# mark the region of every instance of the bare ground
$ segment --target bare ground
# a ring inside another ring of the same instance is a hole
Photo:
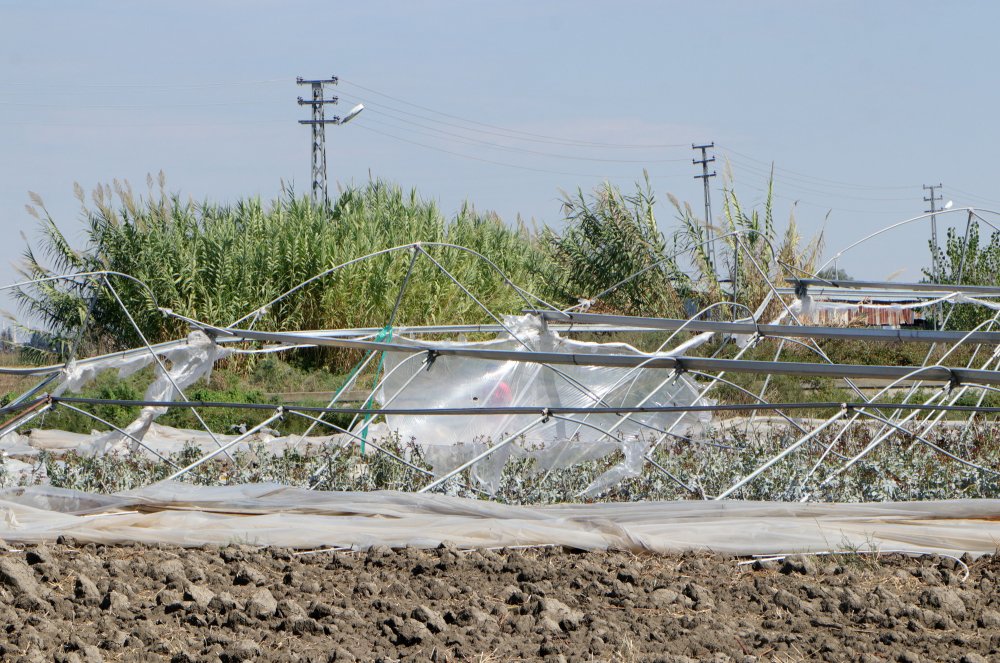
[[[1000,658],[1000,600],[996,587],[1000,558],[986,557],[964,567],[953,559],[849,556],[805,558],[741,566],[732,558],[711,555],[639,556],[623,553],[579,553],[556,548],[466,552],[448,548],[297,554],[293,551],[242,546],[195,549],[162,547],[77,545],[66,543],[0,553],[0,658],[5,661],[113,661],[142,659],[180,661],[526,660],[611,661],[985,661]]]

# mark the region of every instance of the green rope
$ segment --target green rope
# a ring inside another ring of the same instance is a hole
[[[375,337],[375,342],[391,342],[392,338],[392,327],[388,324]],[[361,447],[360,445],[361,454],[364,455],[368,431],[367,425],[374,415],[369,414],[365,417],[363,429],[361,435]],[[377,385],[378,377],[382,371],[386,352],[382,352],[377,365],[375,373]],[[375,395],[373,393],[366,402],[364,408],[370,409]]]

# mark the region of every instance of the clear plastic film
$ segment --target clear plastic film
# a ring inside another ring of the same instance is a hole
[[[202,331],[195,330],[188,335],[187,342],[153,352],[136,354],[125,358],[115,356],[82,365],[72,363],[63,371],[64,379],[54,391],[57,396],[67,391],[78,391],[104,370],[117,369],[120,378],[125,378],[154,363],[158,364],[155,377],[145,391],[144,401],[169,401],[181,398],[181,390],[210,375],[215,363],[229,354],[229,350],[220,347]],[[155,419],[168,411],[166,407],[147,406],[142,408],[138,418],[122,429],[126,434],[115,431],[95,436],[76,449],[82,453],[97,455],[112,450],[135,450],[138,446],[137,440],[142,440]]]
[[[546,407],[618,407],[691,405],[699,401],[699,388],[691,378],[674,372],[655,369],[570,365],[553,366],[515,361],[497,361],[441,355],[428,365],[419,363],[410,352],[386,352],[385,377],[379,398],[382,405],[429,410],[427,414],[386,416],[387,425],[405,440],[413,440],[424,449],[436,475],[454,468],[540,418],[538,414],[505,414],[453,417],[435,415],[433,410],[446,408],[537,407],[539,414]],[[625,459],[591,487],[593,495],[641,471],[643,451],[667,431],[680,435],[705,427],[710,421],[708,414],[657,412],[626,415],[596,413],[552,418],[529,428],[513,448],[508,446],[476,464],[471,474],[486,490],[496,490],[503,465],[510,456],[530,455],[543,472],[602,457],[616,450],[622,450]],[[628,344],[584,342],[565,338],[546,328],[537,316],[507,317],[504,323],[512,332],[490,342],[445,344],[448,346],[517,351],[644,355]],[[668,354],[676,355],[707,340],[709,335],[703,335]]]

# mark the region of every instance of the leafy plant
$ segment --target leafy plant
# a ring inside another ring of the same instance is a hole
[[[467,205],[449,222],[432,203],[415,194],[378,181],[344,191],[329,211],[289,192],[266,206],[258,199],[244,199],[233,205],[198,204],[167,193],[161,176],[157,193],[150,178],[148,195],[138,197],[127,183],[96,188],[88,206],[79,187],[77,191],[87,222],[85,248],[74,249],[36,195],[29,210],[41,223],[40,251],[28,246],[22,271],[27,279],[42,279],[69,273],[109,270],[133,277],[107,276],[108,288],[102,276],[36,282],[14,292],[22,310],[41,322],[39,345],[65,357],[84,328],[87,351],[133,347],[143,343],[132,320],[151,343],[185,334],[184,324],[162,314],[159,307],[214,324],[229,325],[314,276],[359,257],[421,241],[434,260],[421,255],[415,263],[395,322],[405,324],[492,320],[453,280],[459,281],[490,310],[511,311],[524,307],[523,297],[505,282],[503,274],[529,290],[543,285],[538,268],[540,255],[525,227],[509,227],[493,214],[480,214]],[[382,254],[321,277],[251,318],[258,329],[329,328],[384,325],[390,316],[414,252],[408,248]],[[458,245],[484,255],[495,267],[474,253],[440,244]]]
[[[675,242],[689,254],[697,275],[697,289],[704,294],[705,304],[723,301],[737,301],[754,311],[772,291],[773,286],[782,284],[785,278],[812,274],[822,250],[823,233],[807,240],[799,233],[793,209],[783,233],[779,233],[774,221],[774,180],[770,180],[762,209],[748,209],[743,206],[732,187],[732,175],[724,191],[721,226],[712,226],[715,237],[715,264],[711,263],[708,248],[710,239],[706,222],[696,217],[690,205],[681,203],[671,196],[671,201],[677,210],[681,225],[675,236]],[[763,316],[766,320],[778,311],[780,306],[776,302]],[[739,309],[737,315],[746,316],[747,310]]]
[[[547,226],[543,231],[541,241],[555,277],[552,284],[559,299],[573,301],[590,298],[614,286],[619,285],[597,304],[600,309],[630,314],[678,316],[684,311],[684,299],[692,295],[688,277],[678,268],[676,260],[667,254],[668,244],[657,224],[654,212],[655,199],[647,173],[644,182],[637,184],[635,193],[627,195],[607,182],[588,196],[580,189],[573,195],[564,194],[562,204],[566,227],[561,234]]]
[[[933,268],[926,268],[922,270],[926,280],[949,284],[982,285],[997,285],[1000,277],[1000,231],[993,231],[986,242],[981,238],[978,221],[970,220],[965,233],[961,237],[953,226],[947,230],[944,248],[936,247],[929,242],[933,259],[939,265],[940,275],[936,279]],[[931,315],[948,315],[948,328],[957,329],[971,329],[991,318],[996,314],[986,307],[971,304],[958,304],[928,310]]]

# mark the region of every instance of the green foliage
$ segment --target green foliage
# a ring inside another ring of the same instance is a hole
[[[791,270],[810,270],[820,246],[817,240],[801,248],[793,217],[779,243],[769,194],[763,210],[745,210],[732,192],[727,190],[715,270],[708,262],[706,225],[671,197],[682,224],[668,242],[654,215],[655,200],[648,175],[629,196],[608,183],[588,194],[564,195],[565,229],[560,233],[547,226],[538,236],[467,205],[447,221],[433,202],[378,180],[343,192],[329,211],[289,192],[267,205],[252,197],[231,205],[197,204],[166,192],[162,173],[157,191],[150,177],[148,194],[138,197],[126,182],[96,188],[88,205],[79,186],[75,187],[86,221],[86,246],[76,251],[35,194],[28,209],[41,223],[40,251],[28,246],[22,273],[29,279],[103,270],[128,274],[42,281],[14,291],[22,310],[43,324],[36,337],[61,358],[68,355],[81,334],[84,354],[142,345],[132,320],[150,343],[176,338],[186,332],[184,323],[163,315],[159,307],[214,324],[229,325],[242,318],[259,329],[272,330],[383,326],[390,317],[413,258],[417,254],[395,324],[432,324],[491,321],[488,314],[463,291],[463,286],[491,311],[515,312],[528,303],[504,278],[560,306],[591,298],[619,284],[596,304],[599,309],[631,314],[685,316],[694,308],[733,298],[722,290],[720,274],[728,272],[738,283],[737,299],[755,305],[768,293],[767,279],[778,281]],[[381,254],[325,274],[333,267],[383,250]],[[338,368],[348,367],[357,357],[339,353]],[[259,308],[309,280],[293,294],[266,308]],[[420,241],[431,258],[408,246]]]
[[[679,226],[668,239],[659,228],[654,214],[655,198],[647,175],[631,196],[606,183],[588,197],[581,189],[574,196],[564,195],[563,206],[567,226],[561,234],[548,227],[542,233],[542,246],[550,262],[556,298],[572,301],[589,298],[615,285],[619,286],[594,305],[599,309],[631,314],[688,317],[695,310],[726,301],[739,301],[755,309],[771,291],[771,283],[779,283],[787,276],[811,272],[821,251],[822,235],[804,243],[792,215],[783,235],[779,235],[773,219],[773,198],[770,187],[762,209],[745,209],[731,188],[725,191],[722,227],[712,227],[713,242],[705,221],[697,218],[689,206],[668,195],[678,214]],[[714,264],[709,248],[714,245]]]
[[[567,226],[561,234],[548,227],[542,231],[542,244],[554,275],[552,284],[559,299],[572,301],[591,297],[625,281],[597,304],[599,309],[631,314],[678,316],[684,311],[684,299],[692,295],[686,275],[679,269],[675,260],[667,254],[667,242],[656,221],[654,211],[655,198],[647,175],[644,183],[637,185],[634,195],[626,195],[607,182],[588,197],[581,189],[573,196],[564,193],[562,205]],[[640,277],[627,280],[640,271]]]
[[[948,284],[983,285],[998,285],[1000,277],[1000,231],[992,231],[987,242],[981,240],[978,221],[970,221],[965,235],[959,236],[957,229],[953,227],[947,230],[944,248],[934,246],[929,242],[932,256],[936,255],[940,276],[936,278],[932,267],[922,270],[926,280]],[[957,304],[949,316],[947,326],[952,329],[970,330],[993,317],[994,313],[985,307],[972,304]],[[941,311],[946,316],[951,307],[946,305]],[[936,309],[929,314],[936,314]]]
[[[289,391],[297,404],[308,406],[326,406],[330,395],[344,384],[347,376],[334,374],[322,369],[306,371],[272,355],[255,364],[250,371],[238,370],[229,363],[214,370],[210,381],[197,383],[184,392],[191,400],[232,403],[281,404]],[[93,382],[74,395],[93,399],[142,400],[146,388],[153,378],[153,368],[149,367],[125,379],[119,378],[115,370],[100,373]],[[252,427],[273,414],[272,409],[204,408],[198,412],[213,431],[229,432],[241,424]],[[38,422],[41,428],[54,429],[86,434],[111,429],[92,418],[65,407],[57,406],[44,414]],[[88,411],[121,429],[139,416],[139,407],[106,404],[82,406]],[[157,423],[178,428],[202,429],[202,425],[189,408],[173,408],[157,419]],[[285,434],[304,432],[310,422],[298,417],[287,417],[273,426]],[[326,420],[336,425],[345,426],[351,421],[351,415],[327,415]],[[325,435],[332,431],[322,426],[316,430],[316,434]],[[369,385],[373,376],[364,376]],[[16,393],[4,396],[10,399]]]
[[[831,281],[846,280],[852,280],[852,277],[844,269],[831,266],[822,270],[817,273],[818,278]]]
[[[841,477],[822,488],[818,487],[826,471],[811,476],[803,485],[803,478],[836,439],[835,450],[844,455],[854,455],[871,442],[877,426],[858,426],[841,436],[827,430],[811,444],[782,460],[737,493],[734,497],[756,500],[796,500],[810,492],[817,501],[868,501],[979,498],[996,499],[1000,493],[999,478],[953,462],[944,462],[937,452],[902,435],[883,444]],[[356,444],[341,449],[333,446],[304,448],[273,454],[260,444],[235,454],[236,465],[221,456],[192,471],[184,480],[203,485],[221,485],[272,481],[286,485],[345,491],[395,490],[414,491],[429,483],[430,477],[372,449],[362,456]],[[744,431],[741,426],[718,433],[711,439],[727,447],[672,442],[660,446],[653,457],[658,464],[687,483],[683,487],[647,463],[639,476],[627,479],[593,501],[612,502],[647,500],[703,499],[721,492],[788,446],[800,433],[787,425],[758,424]],[[40,460],[52,486],[109,493],[140,487],[169,476],[175,467],[144,454],[90,457],[67,453],[58,459],[45,453]],[[578,495],[589,483],[623,459],[619,451],[606,457],[549,473],[539,472],[530,458],[512,459],[504,468],[496,501],[517,504],[544,504],[582,501]],[[950,427],[939,429],[932,440],[946,449],[961,446],[965,454],[979,458],[995,458],[1000,451],[992,426]],[[426,471],[430,469],[413,443],[404,443],[393,436],[378,440],[378,445]],[[471,481],[467,471],[449,484],[448,493],[485,499],[485,495],[460,486]],[[185,466],[201,456],[197,448],[189,447],[170,457],[177,466]]]
[[[25,254],[24,277],[34,279],[72,272],[107,270],[125,273],[149,286],[149,292],[133,281],[113,275],[108,278],[150,343],[175,338],[186,332],[183,324],[162,315],[157,306],[214,324],[230,324],[310,278],[337,265],[368,254],[415,242],[456,244],[483,254],[518,284],[529,289],[540,284],[538,252],[525,228],[510,228],[493,214],[480,214],[467,205],[449,222],[433,203],[380,181],[343,192],[329,211],[289,192],[266,207],[259,199],[244,199],[233,205],[196,204],[165,192],[161,177],[160,190],[138,198],[127,184],[96,188],[90,206],[84,205],[87,245],[83,251],[74,250],[36,196],[30,209],[41,222],[41,255],[29,246]],[[410,248],[362,261],[312,282],[264,313],[255,324],[259,329],[295,329],[382,326],[389,317],[410,262]],[[139,346],[142,342],[115,297],[96,277],[73,282],[49,281],[20,288],[15,294],[23,310],[42,322],[46,343],[64,355],[83,326],[90,351]],[[476,322],[490,320],[433,261],[422,255],[417,261],[396,322],[414,324],[461,320]],[[491,310],[519,310],[525,303],[495,269],[470,252],[429,245],[426,250]],[[91,325],[84,325],[92,306]]]

